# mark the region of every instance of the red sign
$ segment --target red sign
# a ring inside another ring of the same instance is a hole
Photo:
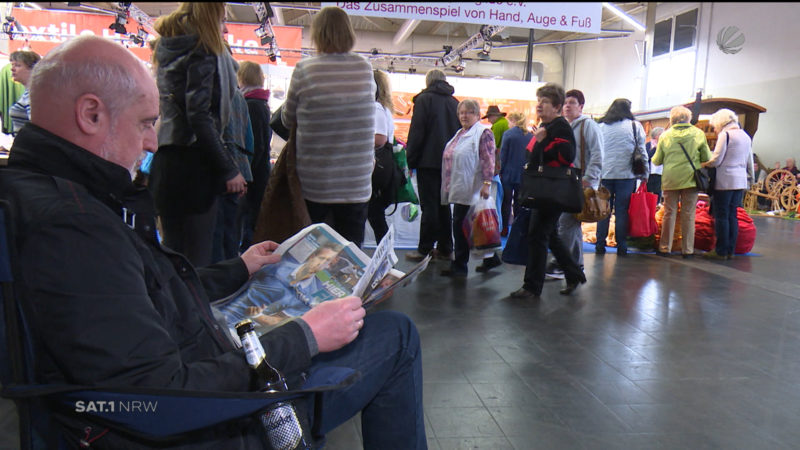
[[[133,43],[129,37],[116,33],[108,27],[115,21],[115,16],[68,11],[53,11],[13,8],[13,15],[20,26],[19,33],[13,35],[13,39],[9,41],[9,53],[27,46],[40,55],[44,55],[60,43],[79,35],[90,34],[114,40],[129,48],[136,56],[145,61],[150,61],[151,51],[146,43],[141,47]],[[228,23],[226,39],[232,48],[234,59],[242,61],[247,60],[262,64],[277,64],[270,61],[260,43],[260,39],[254,32],[258,25],[247,24]],[[274,26],[275,40],[280,48],[291,49],[296,51],[280,51],[281,60],[290,66],[294,66],[301,56],[299,52],[302,44],[302,28]],[[135,34],[140,24],[130,16],[126,28],[129,33]]]

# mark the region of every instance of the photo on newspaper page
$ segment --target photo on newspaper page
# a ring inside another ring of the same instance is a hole
[[[236,293],[213,304],[231,330],[242,319],[251,319],[256,326],[258,336],[293,317],[300,316],[319,303],[349,295],[362,276],[370,258],[325,224],[316,224],[308,227],[283,243],[275,252],[283,256],[278,263],[265,266],[254,274]]]

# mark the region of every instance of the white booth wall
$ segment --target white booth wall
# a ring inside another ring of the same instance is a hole
[[[566,89],[577,88],[585,93],[587,101],[585,112],[600,116],[615,98],[624,97],[632,100],[635,110],[666,108],[692,101],[697,90],[702,88],[704,96],[738,98],[766,107],[767,112],[760,115],[759,126],[752,148],[769,167],[775,161],[784,161],[788,157],[800,158],[800,150],[789,143],[795,141],[792,131],[796,126],[795,108],[800,102],[800,57],[800,27],[800,3],[784,3],[742,2],[738,3],[658,3],[655,22],[699,7],[699,20],[695,47],[689,51],[676,52],[669,64],[658,64],[657,60],[650,63],[647,89],[643,98],[641,86],[646,71],[637,52],[637,45],[641,50],[645,36],[643,32],[636,32],[627,38],[564,45],[565,69],[564,84]],[[715,42],[720,29],[733,25],[740,29],[746,40],[740,52],[733,54],[725,54]],[[644,24],[645,12],[636,18]],[[666,70],[674,71],[665,75]]]

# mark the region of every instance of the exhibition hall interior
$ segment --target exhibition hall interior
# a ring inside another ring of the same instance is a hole
[[[273,240],[282,259],[251,271],[247,255],[240,258],[251,277],[241,288],[224,291],[206,282],[202,318],[226,343],[247,349],[237,367],[263,378],[266,369],[251,360],[253,342],[263,342],[270,362],[269,332],[286,325],[317,347],[315,322],[294,319],[327,302],[355,294],[368,304],[356,331],[393,311],[410,319],[419,337],[422,439],[416,449],[795,449],[800,441],[800,389],[795,381],[800,356],[800,283],[796,282],[800,236],[800,195],[795,105],[800,104],[799,4],[775,2],[552,2],[227,2],[219,24],[228,59],[235,61],[230,81],[246,117],[237,142],[217,117],[238,121],[217,96],[203,104],[214,133],[190,131],[182,149],[201,149],[204,137],[214,136],[244,179],[238,191],[226,177],[211,209],[207,260],[193,248],[172,247],[176,234],[157,190],[166,185],[167,155],[177,147],[175,123],[194,125],[195,115],[181,123],[165,105],[178,93],[174,70],[190,81],[193,71],[163,58],[160,19],[183,7],[176,2],[0,2],[0,113],[0,180],[15,168],[14,149],[36,125],[30,121],[29,77],[37,63],[60,44],[81,35],[101,36],[128,49],[157,83],[161,116],[153,128],[161,142],[165,123],[173,133],[164,153],[144,152],[130,172],[137,190],[151,192],[160,216],[154,235],[184,281],[212,273],[191,269],[244,255],[250,245]],[[20,227],[0,191],[0,278],[2,301],[0,448],[48,448],[55,444],[109,448],[128,445],[203,448],[202,434],[241,428],[264,434],[264,448],[415,448],[412,444],[381,445],[376,432],[412,422],[406,414],[374,420],[380,394],[359,408],[346,403],[334,416],[347,414],[321,438],[322,419],[300,420],[304,442],[280,447],[266,423],[276,404],[250,407],[265,396],[209,388],[183,394],[163,390],[164,416],[120,416],[120,409],[86,411],[83,400],[140,399],[139,387],[64,377],[61,390],[38,374],[42,341],[27,296],[53,295],[48,287],[37,287],[24,252],[36,227]],[[304,369],[298,378],[287,372],[284,389],[316,389],[317,415],[324,409],[322,397],[373,381],[368,361],[356,375]],[[314,34],[322,10],[342,12],[354,33],[353,47],[330,51],[344,33]],[[526,162],[534,154],[546,155],[538,169],[569,168],[549,192],[528,194],[528,185],[540,182]],[[148,292],[176,281],[135,260]],[[337,64],[318,62],[332,55],[362,64],[344,77]],[[202,340],[170,341],[184,357]],[[565,189],[581,197],[576,211],[562,205]],[[45,377],[67,367],[48,355]],[[366,136],[367,148],[356,161],[353,148],[358,136]],[[62,412],[45,426],[43,419],[58,401]],[[369,180],[358,200],[341,197]],[[188,314],[179,307],[164,313],[154,298],[153,314]],[[224,96],[224,76],[207,80]],[[123,206],[123,223],[134,230],[137,223]],[[242,81],[245,68],[258,74],[255,84]],[[291,299],[270,297],[278,284]],[[322,100],[303,100],[326,90],[335,90]],[[366,97],[366,113],[349,105]],[[316,361],[338,353],[321,347]],[[252,321],[251,335],[240,330],[243,319]],[[332,89],[325,70],[340,78]],[[72,328],[56,339],[70,343]],[[385,390],[403,384],[391,376]],[[253,115],[253,98],[265,115]],[[647,168],[635,169],[638,153]],[[77,393],[74,386],[97,384]],[[570,136],[558,136],[560,123]]]

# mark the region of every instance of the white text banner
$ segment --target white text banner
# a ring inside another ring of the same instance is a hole
[[[526,2],[388,2],[322,2],[322,6],[337,6],[346,11],[349,15],[466,23],[577,32],[592,33],[600,33],[600,24],[602,16],[602,3],[548,3]]]

